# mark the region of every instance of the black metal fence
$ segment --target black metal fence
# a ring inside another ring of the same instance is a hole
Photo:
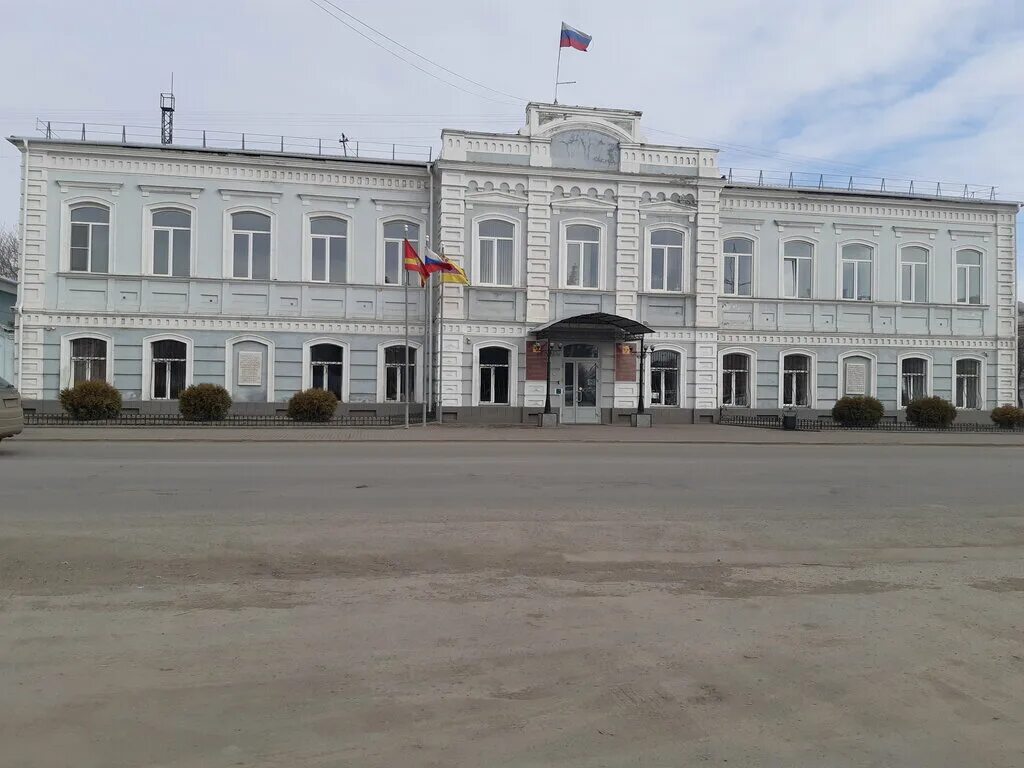
[[[65,414],[51,414],[26,411],[24,415],[25,426],[96,426],[119,427],[319,427],[376,427],[399,426],[404,424],[404,415],[373,416],[365,415],[354,415],[337,417],[325,422],[312,422],[296,421],[284,415],[238,415],[215,421],[189,421],[176,414],[136,414],[126,413],[112,419],[82,420],[75,419]]]
[[[797,418],[796,429],[800,431],[859,431],[904,432],[948,432],[957,433],[1024,432],[1024,427],[1003,428],[994,424],[976,423],[954,423],[947,427],[921,427],[905,421],[898,421],[893,418],[885,418],[875,426],[846,426],[828,418],[813,419]],[[770,415],[723,415],[719,422],[724,425],[774,429],[783,429],[782,416]]]

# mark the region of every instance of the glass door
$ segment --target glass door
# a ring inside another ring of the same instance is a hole
[[[585,360],[565,360],[563,371],[563,404],[561,422],[568,424],[600,424],[600,410],[598,406],[599,372],[598,360],[587,359]]]

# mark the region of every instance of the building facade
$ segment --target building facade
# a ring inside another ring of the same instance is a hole
[[[239,411],[274,412],[296,391],[313,386],[334,390],[346,414],[394,414],[406,399],[440,405],[447,420],[522,422],[551,402],[565,423],[620,422],[636,410],[641,389],[657,423],[709,420],[723,412],[827,411],[842,394],[874,394],[892,415],[912,398],[935,393],[956,402],[966,420],[1017,398],[1016,204],[987,200],[733,183],[721,173],[715,149],[658,146],[641,141],[640,112],[530,104],[525,127],[513,135],[444,130],[440,158],[424,163],[27,138],[11,139],[23,151],[23,263],[17,322],[18,383],[30,408],[55,409],[59,390],[85,378],[105,378],[122,391],[128,410],[176,410],[175,397],[185,385],[209,381],[228,387]],[[406,237],[421,250],[429,244],[463,266],[472,285],[445,284],[442,294],[404,287],[400,245]]]

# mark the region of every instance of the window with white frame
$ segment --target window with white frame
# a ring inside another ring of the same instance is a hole
[[[678,407],[680,404],[681,354],[672,350],[654,350],[651,355],[651,366],[650,370],[651,392],[650,402],[652,406],[671,406]]]
[[[955,370],[955,404],[956,408],[975,409],[981,408],[981,361],[973,359],[957,359]]]
[[[338,344],[322,343],[313,345],[310,349],[311,381],[311,388],[331,391],[341,402],[343,393],[344,348]]]
[[[750,356],[742,353],[730,353],[723,356],[722,365],[722,404],[726,406],[741,407],[747,407],[751,406],[750,397],[750,376],[751,370]]]
[[[785,242],[783,249],[783,298],[811,298],[812,292],[814,245],[810,242],[799,240]]]
[[[70,211],[70,259],[69,266],[71,271],[82,272],[105,273],[109,271],[110,209],[102,205],[89,203],[73,206]]]
[[[106,340],[94,338],[78,338],[70,341],[71,386],[87,381],[107,381],[108,346]]]
[[[385,384],[384,393],[386,402],[404,402],[412,399],[407,393],[414,393],[416,388],[416,349],[412,347],[406,347],[402,345],[393,345],[386,348],[384,352]],[[405,376],[407,367],[409,376]]]
[[[243,211],[231,214],[232,237],[233,277],[241,279],[270,280],[271,218],[267,214],[251,211]]]
[[[725,240],[723,246],[723,294],[733,296],[752,296],[753,241],[743,237],[732,237]]]
[[[900,249],[900,261],[901,299],[905,302],[928,302],[928,284],[929,250],[920,246],[906,246]]]
[[[580,224],[566,226],[566,287],[593,288],[599,287],[600,255],[600,230],[596,226]]]
[[[511,352],[508,348],[495,346],[481,348],[478,353],[479,379],[479,404],[484,405],[510,405],[510,370]]]
[[[956,303],[981,304],[982,300],[982,253],[975,249],[961,249],[956,252]]]
[[[790,354],[783,357],[783,378],[782,382],[783,390],[782,405],[787,406],[808,406],[810,402],[810,391],[811,361],[808,355],[801,354]]]
[[[151,397],[158,400],[163,399],[176,400],[186,385],[187,367],[187,344],[181,341],[168,339],[151,342],[152,360],[152,367],[151,376],[152,386]]]
[[[315,282],[344,283],[347,279],[347,254],[348,224],[346,220],[332,216],[318,216],[310,219],[310,228],[311,280]]]
[[[907,357],[902,359],[900,372],[901,380],[901,406],[906,406],[915,401],[928,395],[928,370],[929,360],[922,358]]]
[[[871,246],[860,243],[851,243],[841,247],[841,268],[842,298],[861,301],[870,301],[872,296],[872,263],[874,250]]]
[[[650,233],[650,290],[655,291],[666,291],[681,292],[683,288],[684,236],[682,232],[672,229],[657,229]]]
[[[488,219],[480,222],[478,226],[478,267],[477,282],[482,285],[505,286],[509,287],[513,286],[514,262],[514,224],[498,219]]]
[[[404,242],[407,238],[416,248],[419,241],[419,225],[411,221],[397,220],[388,222],[383,225],[384,249],[384,283],[391,285],[403,285],[408,281],[410,273],[404,269]]]
[[[153,242],[153,274],[160,276],[189,277],[191,269],[191,212],[177,208],[166,208],[152,211],[151,219]]]

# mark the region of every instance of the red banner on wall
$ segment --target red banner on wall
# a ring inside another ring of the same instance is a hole
[[[546,381],[547,377],[547,341],[528,341],[526,353],[526,381]]]
[[[616,343],[615,364],[615,380],[621,382],[635,382],[637,377],[637,352],[635,346],[629,343]]]

